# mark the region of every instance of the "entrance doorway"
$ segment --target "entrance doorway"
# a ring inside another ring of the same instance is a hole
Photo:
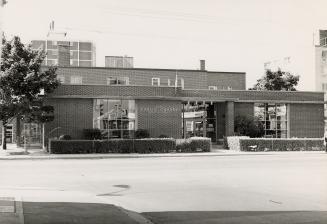
[[[6,143],[13,143],[13,124],[7,124],[6,127],[6,134],[5,132],[6,139]]]
[[[26,144],[34,146],[42,146],[42,125],[37,123],[24,123],[22,124],[21,139],[21,144]]]
[[[185,138],[196,137],[206,137],[211,138],[211,142],[216,142],[216,116],[214,104],[201,102],[202,103],[194,102],[190,102],[190,103],[183,105],[182,117],[183,119],[183,135]]]

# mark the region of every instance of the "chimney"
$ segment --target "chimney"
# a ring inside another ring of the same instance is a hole
[[[205,67],[205,60],[200,60],[200,70],[202,71],[206,70]]]
[[[63,41],[58,41],[58,65],[61,66],[70,66],[70,46],[69,42]]]

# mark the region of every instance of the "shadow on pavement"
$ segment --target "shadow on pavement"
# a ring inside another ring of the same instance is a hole
[[[28,224],[69,224],[73,223],[84,224],[133,224],[140,223],[130,214],[131,212],[110,204],[88,203],[53,202],[23,202],[22,205],[23,221],[19,221],[17,212],[0,212],[0,224],[22,224],[20,223]]]
[[[159,224],[214,224],[218,223],[231,224],[256,224],[260,223],[279,224],[299,224],[303,223],[308,224],[327,224],[327,211],[185,211],[181,212],[154,212],[140,213],[154,223]]]

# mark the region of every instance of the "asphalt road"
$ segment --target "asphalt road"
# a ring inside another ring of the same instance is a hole
[[[138,158],[79,160],[30,160],[0,161],[0,196],[13,196],[24,201],[55,202],[104,203],[116,205],[139,212],[182,211],[322,211],[327,211],[327,154],[321,153],[283,153],[271,155],[252,155],[174,158]]]

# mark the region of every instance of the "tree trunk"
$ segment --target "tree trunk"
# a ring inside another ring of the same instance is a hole
[[[1,147],[4,151],[5,150],[7,149],[6,138],[6,123],[3,123],[2,126],[2,142]]]
[[[46,149],[45,138],[45,125],[46,124],[42,123],[42,147],[44,151]]]
[[[16,143],[17,147],[21,147],[21,125],[20,118],[19,115],[16,119]]]

